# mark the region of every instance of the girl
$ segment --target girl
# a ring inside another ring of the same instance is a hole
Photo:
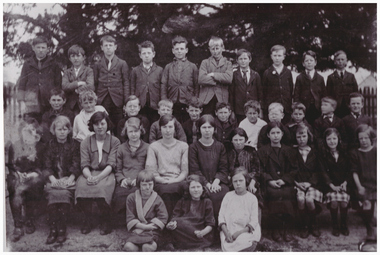
[[[373,143],[376,137],[374,130],[369,126],[365,124],[360,124],[356,130],[357,138],[360,145],[359,149],[356,149],[350,152],[351,164],[351,170],[353,173],[353,178],[356,185],[358,196],[363,204],[362,217],[367,230],[367,235],[365,239],[359,243],[359,250],[363,250],[364,245],[368,242],[376,243],[377,238],[376,231],[376,218],[375,220],[374,212],[377,200],[377,158],[377,150]]]
[[[117,213],[123,211],[125,216],[126,200],[127,196],[137,190],[136,185],[136,178],[139,172],[144,169],[148,150],[149,144],[145,143],[141,138],[145,132],[140,119],[136,117],[131,117],[125,122],[125,126],[121,132],[121,136],[127,137],[126,142],[120,145],[117,152],[117,162],[115,175],[117,184],[115,190],[113,197],[114,212]]]
[[[258,242],[261,237],[261,229],[258,218],[258,202],[256,197],[251,193],[247,191],[248,180],[247,171],[239,169],[236,169],[232,177],[233,186],[235,190],[227,193],[223,200],[219,214],[219,226],[222,231],[220,232],[221,244],[222,250],[230,252],[245,251],[254,251]]]
[[[321,172],[323,180],[325,184],[325,203],[327,203],[331,214],[333,231],[331,232],[335,236],[339,236],[340,232],[344,235],[349,235],[349,231],[347,227],[347,218],[348,204],[350,200],[349,190],[350,176],[347,153],[342,148],[340,135],[336,128],[328,128],[324,133],[324,148],[320,157],[319,158]],[[340,225],[338,222],[338,211],[340,207]]]
[[[80,147],[81,153],[81,162],[82,174],[77,181],[75,193],[75,198],[78,206],[83,213],[84,219],[84,223],[81,229],[81,234],[88,234],[91,230],[92,202],[96,201],[98,207],[100,212],[100,222],[101,220],[100,231],[100,235],[106,235],[111,232],[111,228],[109,224],[110,216],[110,205],[113,192],[115,188],[115,177],[113,172],[116,166],[116,156],[118,148],[120,144],[119,140],[108,133],[112,126],[111,122],[106,112],[96,112],[91,117],[88,124],[89,130],[96,133],[89,136],[82,142]]]
[[[293,150],[289,147],[280,143],[284,133],[283,126],[280,122],[270,122],[267,126],[267,135],[271,142],[258,150],[261,167],[264,170],[263,175],[264,188],[266,189],[264,198],[268,206],[269,212],[272,217],[273,228],[272,237],[274,241],[279,241],[281,237],[279,230],[283,230],[283,237],[284,241],[288,242],[292,240],[292,235],[290,231],[293,227],[295,197],[294,186],[293,173],[297,170],[297,166]]]
[[[157,249],[157,245],[161,235],[161,231],[167,222],[168,218],[168,214],[163,201],[157,193],[153,190],[155,183],[154,174],[150,171],[144,170],[139,172],[135,182],[138,189],[134,193],[129,195],[126,202],[127,214],[127,229],[132,232],[123,248],[127,251],[134,252],[140,251],[140,247],[143,252],[152,252]]]
[[[48,222],[50,226],[50,232],[46,242],[47,244],[51,244],[55,242],[62,243],[66,241],[66,226],[67,218],[74,195],[75,185],[75,180],[80,174],[80,144],[70,136],[72,129],[70,121],[66,116],[58,116],[53,122],[50,128],[50,131],[54,137],[47,145],[44,160],[45,158],[45,167],[43,173],[46,180],[45,191],[48,202]]]
[[[174,209],[172,219],[166,226],[167,229],[172,230],[171,236],[174,244],[177,248],[190,249],[195,249],[193,248],[202,249],[208,247],[212,244],[213,238],[212,230],[215,224],[213,209],[211,200],[205,197],[205,190],[203,187],[206,182],[205,178],[203,176],[193,175],[188,176],[186,181],[187,185],[186,191],[183,198],[179,200]]]
[[[295,172],[294,177],[294,181],[296,189],[297,204],[300,218],[299,218],[301,230],[300,234],[301,238],[307,238],[310,232],[313,236],[318,237],[321,235],[316,220],[317,211],[321,211],[320,203],[323,201],[323,193],[319,190],[318,183],[320,174],[319,173],[319,168],[317,154],[316,150],[311,145],[313,140],[313,136],[309,129],[304,123],[300,123],[295,132],[296,139],[298,146],[295,150],[296,156],[296,162],[298,165],[298,171]]]
[[[207,182],[206,186],[210,194],[211,201],[212,199],[215,218],[217,219],[219,212],[221,203],[224,196],[229,190],[228,186],[228,170],[226,150],[223,144],[213,139],[213,135],[215,130],[215,125],[214,118],[208,114],[204,114],[199,120],[196,127],[201,134],[201,139],[190,145],[189,152],[189,168],[190,174],[196,174],[205,177]]]

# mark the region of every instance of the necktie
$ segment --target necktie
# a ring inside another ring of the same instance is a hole
[[[307,77],[311,80],[312,79],[310,73],[310,71],[307,71]]]
[[[344,72],[342,72],[344,71],[340,72],[341,79],[345,78],[344,77]]]
[[[243,79],[246,84],[248,84],[247,75],[247,70],[243,70],[242,73],[243,71]]]
[[[38,67],[40,71],[42,67],[41,61],[38,60]]]
[[[357,120],[359,118],[360,114],[361,113],[354,113],[354,114]]]

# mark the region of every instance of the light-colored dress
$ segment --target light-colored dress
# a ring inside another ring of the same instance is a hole
[[[83,109],[81,110],[79,114],[75,117],[73,125],[73,138],[78,141],[81,142],[87,137],[95,133],[90,131],[89,132],[88,123],[88,122],[93,114],[98,111],[106,112],[108,114],[106,110],[103,106],[99,105],[95,105],[95,111],[92,113],[88,113]]]

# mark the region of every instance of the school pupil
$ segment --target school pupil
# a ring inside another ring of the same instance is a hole
[[[246,142],[247,145],[257,149],[258,138],[260,130],[264,127],[267,123],[259,117],[260,113],[260,104],[258,101],[254,100],[248,100],[244,105],[244,110],[246,118],[241,121],[239,125],[240,128],[244,129],[248,137],[247,141]]]
[[[161,232],[164,228],[168,219],[168,214],[164,203],[160,196],[154,191],[155,181],[154,174],[150,171],[145,170],[140,171],[136,179],[136,186],[138,189],[127,197],[126,206],[127,213],[126,216],[127,230],[131,232],[127,239],[123,249],[132,252],[136,252],[140,250],[144,252],[149,252],[156,251],[159,244],[160,244]]]
[[[224,44],[222,39],[218,37],[212,36],[209,41],[209,49],[212,56],[202,61],[199,71],[198,83],[200,87],[199,99],[204,106],[203,111],[204,114],[213,114],[215,110],[216,103],[221,102],[228,103],[229,98],[228,93],[228,88],[231,84],[233,75],[232,63],[225,58],[222,54],[225,49]]]
[[[158,113],[160,116],[160,118],[166,115],[172,115],[173,109],[173,102],[168,99],[164,99],[159,102],[159,106]],[[162,138],[163,137],[160,126],[159,125],[159,120],[158,120],[153,123],[152,124],[150,128],[149,139],[149,143],[152,143]],[[174,137],[176,139],[181,141],[186,142],[186,135],[183,130],[182,126],[177,119],[174,119],[175,130]]]
[[[126,141],[127,136],[123,135],[122,132],[125,126],[126,121],[131,117],[135,117],[139,118],[143,127],[146,132],[142,133],[142,140],[147,143],[149,142],[149,135],[150,123],[147,117],[141,114],[140,115],[141,109],[140,101],[138,97],[134,95],[130,95],[127,100],[125,105],[123,108],[124,114],[124,118],[119,121],[117,127],[117,137],[120,141],[122,143]]]
[[[106,112],[105,108],[100,105],[96,105],[97,100],[97,96],[94,91],[88,90],[80,93],[79,97],[79,101],[81,105],[82,109],[79,114],[75,117],[73,127],[73,138],[81,143],[86,137],[94,133],[89,130],[88,122],[94,113],[99,111]]]
[[[234,190],[227,193],[223,199],[219,215],[219,221],[221,245],[222,251],[234,252],[241,251],[255,251],[257,244],[261,238],[261,227],[259,223],[259,208],[257,198],[252,193],[247,192],[248,178],[247,172],[238,168],[235,171],[232,176],[232,182]]]
[[[375,212],[375,207],[377,203],[377,148],[373,144],[376,137],[375,131],[369,126],[365,124],[360,124],[356,131],[356,137],[359,142],[359,148],[355,149],[350,152],[350,165],[356,187],[358,196],[363,205],[362,206],[362,216],[367,232],[366,236],[359,244],[359,250],[362,251],[364,245],[368,242],[376,243],[377,239],[377,228]]]
[[[150,41],[145,41],[138,45],[139,55],[142,61],[139,66],[134,67],[131,72],[131,76],[130,91],[131,95],[135,95],[139,100],[141,104],[141,114],[149,119],[149,123],[153,123],[153,122],[158,120],[159,116],[157,112],[158,108],[158,104],[163,94],[162,88],[160,84],[162,76],[163,68],[157,65],[154,61],[155,53],[155,49],[154,44]],[[147,131],[150,129],[146,129]]]
[[[35,54],[24,62],[18,84],[17,100],[20,105],[20,112],[26,116],[37,119],[38,122],[41,122],[41,117],[43,113],[49,110],[50,91],[54,88],[61,89],[62,78],[61,71],[54,58],[48,55],[51,44],[49,40],[42,36],[35,37],[32,42],[32,49]]]
[[[264,73],[262,79],[262,90],[263,98],[262,98],[264,114],[263,114],[266,118],[267,114],[267,109],[270,104],[274,102],[277,102],[282,104],[284,108],[284,115],[283,124],[287,123],[290,119],[292,98],[293,92],[293,80],[291,72],[283,63],[286,54],[286,50],[284,46],[280,45],[276,45],[271,48],[271,58],[274,64],[268,68]]]
[[[324,80],[322,76],[314,69],[317,64],[317,57],[315,52],[309,50],[303,53],[303,61],[302,63],[305,68],[305,70],[298,75],[296,79],[294,93],[294,102],[299,102],[305,105],[306,109],[305,113],[306,119],[309,124],[313,124],[315,120],[321,115],[320,106],[321,108],[321,100],[326,94],[326,89]]]
[[[347,236],[349,232],[347,224],[347,219],[348,205],[350,201],[350,195],[352,188],[352,181],[349,163],[349,158],[345,150],[343,149],[340,135],[337,129],[333,128],[329,128],[325,130],[323,137],[323,147],[320,151],[320,158],[319,156],[320,167],[325,188],[324,189],[325,199],[324,203],[326,203],[330,211],[332,224],[332,234],[337,237],[341,234]],[[338,211],[340,214],[340,221],[338,221]]]
[[[213,241],[213,229],[215,225],[215,221],[212,202],[207,196],[206,190],[205,188],[206,180],[203,176],[193,175],[189,175],[186,179],[186,184],[183,197],[178,201],[173,211],[173,215],[170,221],[165,227],[170,231],[171,243],[168,245],[171,250],[178,249],[203,249],[212,245]]]
[[[44,158],[44,170],[42,171],[46,184],[44,189],[48,202],[47,208],[48,214],[48,222],[50,230],[45,244],[62,243],[66,241],[66,230],[69,212],[74,200],[75,181],[81,173],[80,168],[80,143],[71,137],[72,128],[70,120],[65,116],[57,116],[50,127],[50,131],[54,137],[46,146]]]
[[[303,125],[307,127],[311,134],[313,134],[313,130],[311,125],[309,124],[305,118],[305,116],[306,108],[304,104],[299,102],[294,102],[292,105],[292,111],[291,120],[290,122],[286,124],[286,126],[289,130],[291,137],[291,145],[293,146],[297,146],[296,133],[296,131],[299,125]]]
[[[115,128],[112,133],[117,133],[116,126],[123,117],[123,112],[122,108],[127,99],[130,94],[129,73],[129,69],[127,63],[123,60],[117,57],[115,53],[117,46],[115,38],[107,34],[100,39],[101,49],[104,53],[99,62],[96,63],[93,69],[96,92],[98,103],[104,107],[110,115],[110,119]]]
[[[187,142],[189,145],[195,142],[199,139],[199,135],[197,131],[197,122],[199,119],[203,110],[203,106],[199,101],[197,98],[192,98],[188,103],[186,110],[190,118],[182,124],[182,126],[187,138]]]
[[[228,142],[228,138],[230,134],[237,126],[236,118],[234,114],[231,110],[231,107],[229,103],[224,103],[218,102],[217,104],[216,102],[215,114],[216,118],[215,119],[215,126],[216,126],[214,135],[215,139],[224,144],[224,143]]]
[[[335,114],[340,118],[344,117],[350,113],[350,109],[348,108],[349,102],[349,94],[353,92],[358,92],[358,85],[355,76],[351,72],[346,71],[347,61],[347,55],[344,51],[340,50],[334,54],[334,62],[336,69],[333,73],[328,76],[326,89],[327,95],[337,100],[337,108]]]
[[[72,66],[64,71],[62,82],[62,88],[65,92],[67,96],[67,105],[71,111],[72,111],[77,115],[81,110],[79,102],[79,94],[86,90],[95,90],[94,81],[94,74],[92,68],[84,65],[85,59],[85,51],[81,46],[77,45],[72,45],[68,50],[68,56]]]
[[[283,127],[280,122],[270,122],[266,130],[270,143],[262,147],[258,150],[258,154],[263,172],[264,200],[271,216],[272,239],[277,242],[281,240],[281,234],[284,241],[288,242],[293,239],[292,235],[295,212],[294,207],[296,194],[295,194],[293,173],[299,168],[296,163],[294,151],[289,147],[281,143],[284,134]]]
[[[181,36],[175,36],[172,41],[172,52],[175,56],[173,61],[165,66],[161,80],[162,92],[161,98],[167,98],[173,101],[173,115],[182,125],[188,118],[186,111],[187,102],[193,97],[198,97],[199,92],[198,79],[198,69],[196,65],[188,60],[186,56],[188,52],[188,43],[187,39]]]
[[[120,145],[117,151],[116,169],[115,173],[116,183],[116,187],[114,192],[112,201],[113,209],[115,213],[125,214],[126,204],[126,199],[129,194],[133,193],[137,190],[136,183],[136,179],[139,172],[145,169],[145,166],[149,144],[142,140],[141,137],[145,132],[142,122],[138,117],[131,117],[126,120],[121,134],[124,138],[125,142]]]
[[[233,74],[232,84],[229,88],[229,101],[236,116],[238,124],[245,118],[245,110],[244,105],[246,101],[252,100],[261,101],[262,99],[261,79],[258,73],[252,70],[249,65],[252,59],[252,55],[248,50],[244,49],[239,49],[236,56],[239,67]]]

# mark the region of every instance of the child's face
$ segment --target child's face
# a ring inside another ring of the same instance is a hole
[[[358,135],[359,145],[360,143],[360,148],[365,150],[366,149],[370,148],[372,144],[371,141],[371,140],[367,132],[360,132]]]
[[[281,66],[283,62],[283,61],[285,58],[284,51],[282,50],[278,50],[280,51],[273,51],[271,54],[271,58],[273,62],[274,66]]]
[[[188,49],[186,45],[186,43],[178,43],[174,45],[172,49],[172,52],[177,59],[181,60],[185,58],[186,58],[186,54],[188,53]]]
[[[308,55],[306,55],[304,61],[303,60],[303,65],[306,69],[307,70],[311,71],[314,70],[317,63],[317,62],[312,56]]]
[[[235,149],[238,150],[242,150],[244,148],[246,140],[244,136],[239,136],[241,135],[237,134],[232,138],[232,143]]]
[[[292,116],[293,120],[297,123],[301,123],[303,120],[305,116],[304,111],[300,109],[295,109],[292,114]]]
[[[275,144],[279,144],[281,141],[283,134],[283,133],[280,128],[276,127],[274,128],[272,128],[268,135],[268,136],[271,141],[271,143]]]
[[[160,116],[161,117],[168,114],[172,114],[172,107],[170,107],[162,105],[162,106],[159,107],[158,112],[158,113]]]
[[[202,138],[203,138],[207,139],[212,138],[212,137],[214,133],[214,127],[208,122],[204,123],[200,128],[200,130]]]
[[[199,200],[203,192],[203,188],[202,186],[199,182],[195,181],[191,181],[189,185],[189,192],[192,199],[193,200]]]
[[[219,120],[223,123],[226,123],[228,121],[231,114],[231,110],[226,107],[225,107],[223,108],[222,108],[216,111],[215,114]]]
[[[80,53],[78,54],[71,54],[69,59],[70,59],[71,62],[75,68],[77,68],[81,66],[84,62],[85,57],[81,54]]]
[[[101,44],[101,48],[104,53],[106,57],[112,57],[114,55],[117,48],[117,46],[114,42],[110,42],[104,41],[102,45]]]
[[[334,112],[334,109],[330,103],[326,102],[322,102],[321,105],[321,110],[322,114],[329,114]]]
[[[153,181],[149,181],[147,182],[144,181],[140,182],[140,191],[142,196],[145,197],[150,196],[152,194],[154,186],[154,182]]]
[[[296,135],[296,139],[299,146],[299,147],[303,147],[307,146],[308,140],[308,136],[307,132],[303,131],[301,132],[297,132]]]
[[[56,124],[54,132],[58,142],[65,142],[67,139],[68,134],[70,133],[70,129],[66,126],[61,124],[62,123],[57,123],[59,124]]]
[[[58,111],[56,110],[61,110],[61,109],[65,103],[66,101],[66,99],[64,99],[60,96],[58,95],[54,95],[50,98],[49,102],[53,110]]]
[[[92,99],[84,99],[82,103],[81,104],[82,108],[86,111],[84,112],[91,112],[95,111],[96,100]]]
[[[35,54],[38,59],[42,59],[45,58],[49,50],[48,45],[47,47],[47,43],[39,43],[35,45],[32,48]]]
[[[140,140],[141,132],[141,130],[130,126],[127,126],[127,132],[128,140],[132,142],[136,142]]]
[[[220,59],[222,57],[222,53],[224,49],[224,47],[223,47],[218,44],[215,44],[211,46],[210,45],[209,49],[212,56],[213,57],[216,59]]]
[[[246,117],[247,117],[249,122],[253,124],[257,123],[258,116],[259,116],[258,112],[254,109],[253,108],[249,108],[247,112],[246,113]]]
[[[124,110],[130,118],[131,117],[138,115],[139,112],[141,107],[138,99],[133,100],[129,101],[128,101],[126,105],[124,106]]]
[[[248,67],[249,69],[249,65],[251,61],[251,60],[247,53],[244,53],[238,57],[237,62],[241,69],[246,70]]]
[[[273,110],[271,110],[268,114],[268,118],[270,122],[276,121],[279,122],[283,119],[284,115],[284,113],[279,110],[275,109]]]
[[[140,53],[139,54],[140,58],[142,59],[143,63],[147,65],[152,63],[154,56],[155,58],[155,52],[151,49],[153,48],[142,48]]]
[[[202,108],[192,107],[194,106],[189,106],[186,110],[188,113],[192,121],[197,121],[200,117],[201,111],[202,113]]]
[[[347,56],[345,54],[341,54],[339,55],[334,59],[334,63],[335,63],[337,69],[340,70],[344,70],[346,68],[347,62]]]
[[[107,121],[104,119],[102,120],[97,123],[93,124],[93,126],[95,134],[100,135],[105,135],[107,131]]]
[[[332,133],[326,137],[326,143],[328,147],[332,150],[335,150],[337,147],[339,142],[339,138],[338,137],[335,133]]]
[[[166,125],[162,126],[161,127],[161,132],[163,137],[167,139],[170,139],[174,137],[175,129],[174,120],[169,121]]]
[[[351,98],[350,101],[349,107],[351,111],[351,112],[356,113],[361,113],[361,111],[363,107],[363,103],[361,98],[359,97],[354,97],[356,98]]]
[[[242,173],[238,173],[240,174],[237,174],[232,177],[232,181],[236,194],[243,194],[246,190],[247,189],[246,182],[244,175]]]

